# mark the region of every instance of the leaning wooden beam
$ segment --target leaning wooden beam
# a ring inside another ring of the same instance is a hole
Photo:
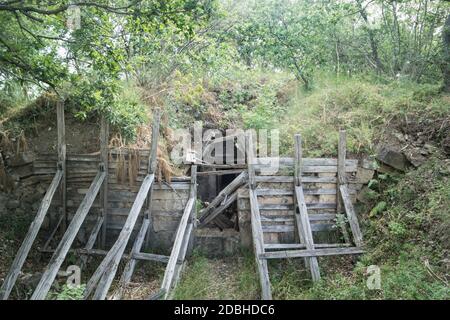
[[[137,259],[130,259],[126,265],[121,277],[119,284],[119,288],[114,295],[113,300],[120,300],[122,296],[124,291],[131,280],[137,263]],[[140,230],[134,242],[131,254],[140,253],[149,225],[149,219],[144,219]]]
[[[351,247],[349,248],[328,248],[324,249],[304,250],[290,250],[284,251],[266,252],[258,256],[262,259],[278,259],[291,258],[314,257],[326,256],[341,255],[351,255],[360,254],[364,253],[364,250],[358,247]]]
[[[104,216],[99,216],[93,228],[86,244],[85,247],[86,250],[92,250],[94,246],[101,229],[104,223],[105,216],[103,215]],[[88,257],[85,255],[81,257],[81,260],[80,269],[83,269],[87,261]]]
[[[195,218],[197,213],[195,203],[191,211],[191,215],[184,236],[182,245],[179,256],[177,266],[176,264],[172,288],[173,288],[168,295],[168,299],[172,299],[174,294],[175,290],[172,290],[177,286],[182,273],[185,266],[185,260],[189,246],[194,235],[193,231],[196,226],[196,222]],[[194,177],[194,181],[191,184],[190,196],[196,199],[197,197],[196,177]],[[196,166],[192,166],[193,172],[195,175],[197,170]]]
[[[298,203],[299,211],[298,215],[297,213],[295,214],[300,216],[299,222],[303,233],[306,246],[307,250],[313,250],[315,249],[311,227],[308,216],[307,209],[302,186],[295,186],[296,199]],[[316,256],[308,258],[308,262],[312,278],[314,282],[320,280],[320,270]]]
[[[0,299],[7,300],[22,268],[26,258],[39,231],[52,201],[54,195],[62,178],[63,174],[62,170],[57,170],[57,171],[41,203],[38,211],[19,249],[11,267],[0,289]]]
[[[211,212],[212,211],[224,200],[226,196],[228,196],[236,190],[241,186],[247,181],[247,172],[244,171],[238,176],[219,193],[216,198],[212,200],[210,204],[204,209],[200,212],[201,215],[199,219],[200,223],[201,226],[206,224],[203,222],[207,219]]]
[[[340,194],[341,194],[345,209],[347,217],[353,236],[354,241],[357,247],[358,246],[362,246],[363,244],[363,239],[356,214],[352,203],[349,194],[348,190],[346,185],[341,185],[340,188]]]
[[[154,174],[150,174],[145,177],[142,183],[126,221],[116,241],[104,259],[100,264],[88,282],[84,294],[86,299],[90,295],[100,279],[115,257],[119,255],[121,258],[128,242],[139,215],[143,206],[149,190],[154,180]]]
[[[249,182],[249,192],[251,215],[251,221],[253,244],[255,252],[255,256],[256,264],[258,269],[260,282],[262,299],[267,300],[271,300],[272,298],[271,288],[269,275],[267,261],[259,258],[259,256],[265,252],[262,226],[260,218],[259,206],[257,196],[255,190],[256,182],[255,184],[254,159],[253,138],[250,132],[246,137],[246,142],[247,158]]]
[[[237,189],[233,194],[226,199],[225,203],[221,204],[219,207],[215,208],[213,212],[202,221],[202,225],[206,225],[207,224],[213,220],[220,214],[223,212],[236,201],[238,192]]]
[[[267,261],[260,259],[260,255],[265,253],[263,238],[263,233],[260,219],[258,219],[259,215],[259,208],[256,196],[253,189],[249,189],[250,197],[251,215],[252,235],[254,244],[256,261],[257,267],[259,272],[259,276],[261,288],[262,298],[264,300],[271,300],[272,298],[270,280],[268,272],[268,268]]]
[[[171,253],[169,261],[165,271],[164,277],[162,282],[161,289],[164,290],[165,294],[164,298],[166,299],[170,293],[173,286],[177,262],[179,260],[181,251],[183,246],[183,241],[186,237],[186,232],[189,221],[192,219],[192,211],[194,210],[196,199],[195,195],[196,175],[197,168],[195,165],[191,167],[191,179],[190,196],[185,208],[177,230],[173,247]]]
[[[99,282],[93,295],[93,300],[105,300],[110,287],[111,286],[115,276],[122,257],[121,255],[116,255],[109,265],[105,272],[102,276]],[[126,243],[123,243],[123,252],[126,248]]]
[[[77,234],[89,211],[98,193],[106,175],[105,171],[99,171],[91,185],[62,238],[51,259],[44,273],[31,298],[33,300],[41,300],[45,298],[56,276],[59,269],[63,262]]]

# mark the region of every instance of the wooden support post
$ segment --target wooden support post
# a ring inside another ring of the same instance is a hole
[[[344,130],[340,130],[339,132],[338,151],[338,155],[337,182],[338,180],[337,187],[337,212],[338,214],[343,212],[342,201],[340,196],[340,190],[339,186],[346,183],[345,163],[346,161],[346,131]]]
[[[152,133],[151,142],[151,148],[149,157],[148,174],[155,174],[157,166],[157,155],[159,135],[160,122],[161,116],[161,111],[159,107],[154,110],[153,117]],[[147,196],[146,209],[146,214],[149,221],[149,227],[147,230],[145,241],[145,248],[149,248],[150,241],[151,229],[153,228],[152,223],[152,218],[151,207],[152,199],[153,183]]]
[[[40,229],[55,193],[62,178],[62,170],[57,170],[57,171],[41,203],[38,211],[20,247],[0,290],[0,300],[7,300],[16,281],[22,267],[36,237]]]
[[[189,236],[187,227],[189,222],[192,221],[192,213],[194,209],[196,202],[195,192],[196,188],[196,180],[197,166],[191,166],[191,177],[190,196],[185,208],[177,230],[169,261],[165,271],[164,277],[162,282],[161,289],[165,291],[164,298],[167,299],[172,289],[174,284],[174,280],[176,276],[176,271],[177,263],[180,258],[184,258],[181,253],[183,248],[184,242],[189,239]]]
[[[105,115],[102,115],[101,121],[100,136],[100,146],[101,162],[105,171],[107,174],[104,181],[100,196],[102,209],[101,208],[101,213],[103,220],[101,231],[101,246],[104,250],[106,246],[107,227],[108,221],[108,192],[109,170],[109,123]]]
[[[302,148],[301,135],[297,133],[294,138],[295,142],[295,191],[294,195],[295,199],[295,204],[298,208],[298,213],[295,209],[294,214],[297,228],[297,232],[301,243],[306,244],[306,248],[310,250],[314,250],[314,244],[312,232],[309,219],[305,200],[303,191],[301,175],[302,177]],[[313,257],[305,259],[308,268],[309,267],[313,281],[317,281],[320,280],[320,271],[317,259],[318,258]]]
[[[50,289],[59,269],[63,262],[75,238],[93,203],[99,191],[106,174],[104,171],[99,171],[86,194],[78,209],[77,210],[53,255],[44,273],[31,298],[33,300],[41,300],[45,299],[47,294]]]
[[[256,185],[255,180],[254,163],[255,159],[254,158],[252,133],[250,131],[246,137],[247,160],[249,181],[249,193],[251,213],[251,220],[253,244],[255,252],[255,256],[256,264],[258,269],[261,289],[261,297],[265,300],[271,300],[272,298],[271,288],[269,275],[267,261],[259,258],[260,255],[265,253],[264,241],[257,196],[255,190]]]
[[[66,152],[65,129],[64,101],[58,99],[57,106],[57,134],[58,144],[57,148],[58,154],[58,167],[62,169],[63,175],[61,179],[60,193],[61,205],[61,215],[64,217],[62,221],[62,232],[65,232],[68,222],[67,210],[66,187],[67,174],[66,169]]]
[[[340,186],[346,184],[346,172],[345,168],[346,158],[346,130],[339,130],[338,153],[337,179],[336,200],[337,210],[338,217],[338,221],[340,221],[340,228],[343,236],[346,243],[350,243],[350,240],[345,222],[342,214],[344,210],[341,192],[340,191]]]

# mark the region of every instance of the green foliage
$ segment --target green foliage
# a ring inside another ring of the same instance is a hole
[[[66,284],[64,284],[61,289],[57,292],[49,292],[48,297],[49,299],[54,300],[83,300],[84,294],[84,292],[86,285],[74,286],[70,286]]]

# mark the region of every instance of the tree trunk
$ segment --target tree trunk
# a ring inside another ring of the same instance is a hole
[[[444,91],[449,93],[450,91],[450,14],[449,14],[446,19],[443,31],[443,65]]]
[[[371,52],[372,58],[376,66],[378,72],[381,72],[383,70],[383,66],[380,59],[379,60],[378,48],[378,44],[375,38],[375,35],[372,29],[370,29],[368,18],[366,10],[363,6],[361,0],[357,0],[358,7],[360,14],[366,25],[364,28],[367,32],[368,33],[371,50]]]

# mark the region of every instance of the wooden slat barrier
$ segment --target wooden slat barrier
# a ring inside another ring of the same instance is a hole
[[[59,185],[63,175],[63,171],[58,169],[41,203],[38,211],[19,249],[11,267],[6,277],[0,290],[0,300],[7,300],[8,298],[26,259],[40,229],[51,203],[53,197]]]
[[[44,273],[31,298],[33,300],[40,300],[45,299],[48,292],[56,276],[58,271],[64,260],[88,212],[98,193],[106,175],[105,171],[99,171],[96,177],[90,186],[89,191],[86,195],[63,236]]]

